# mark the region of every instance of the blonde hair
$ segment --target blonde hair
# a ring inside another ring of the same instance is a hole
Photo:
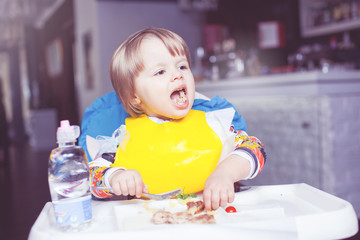
[[[169,51],[172,56],[179,55],[187,56],[186,57],[190,67],[190,56],[188,48],[184,40],[177,34],[169,30],[160,28],[148,28],[137,32],[130,36],[118,46],[111,59],[110,66],[110,75],[113,87],[119,99],[128,113],[134,117],[138,116],[144,113],[140,106],[130,100],[135,99],[135,91],[134,80],[143,69],[144,67],[142,58],[139,50],[143,39],[150,37],[154,37],[161,40]]]

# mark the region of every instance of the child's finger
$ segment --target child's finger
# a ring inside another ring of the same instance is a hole
[[[233,189],[229,189],[231,190],[228,190],[228,203],[232,203],[234,201],[235,197],[235,193]]]
[[[212,193],[211,200],[211,207],[214,211],[215,210],[219,207],[220,201],[220,197],[219,193],[213,194],[215,193]]]
[[[122,195],[127,196],[125,195],[129,195],[128,184],[127,186],[127,181],[123,180],[125,181],[121,181],[120,183],[120,187]]]
[[[115,184],[112,186],[112,190],[115,195],[121,195],[122,194],[120,185],[119,184]]]
[[[142,191],[144,193],[149,193],[148,188],[147,190],[148,185],[143,184]]]
[[[135,178],[135,191],[134,195],[135,194],[137,198],[140,198],[143,191],[143,183],[141,178]]]
[[[136,184],[134,180],[132,179],[131,178],[128,182],[127,186],[129,193],[130,196],[134,196],[136,192]]]
[[[220,194],[220,200],[219,205],[222,207],[226,206],[226,205],[228,202],[229,196],[227,191],[221,191]]]
[[[205,205],[205,209],[208,211],[212,210],[211,209],[211,192],[209,190],[205,189],[203,192],[203,200]]]

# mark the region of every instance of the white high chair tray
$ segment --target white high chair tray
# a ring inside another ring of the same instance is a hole
[[[257,186],[245,191],[237,193],[234,202],[228,205],[236,208],[237,213],[227,213],[225,210],[227,206],[219,209],[215,212],[216,226],[210,226],[215,228],[225,227],[229,229],[239,230],[243,229],[257,231],[264,231],[297,233],[297,239],[335,239],[347,237],[355,234],[358,230],[358,224],[356,215],[352,205],[348,202],[322,191],[305,184],[293,184],[289,185]],[[146,202],[136,200],[126,205],[121,205],[115,206],[115,214],[117,218],[118,226],[120,230],[157,229],[165,227],[151,223],[152,210],[163,209],[174,212],[183,210],[186,206],[174,199],[155,202],[151,201]]]
[[[289,185],[255,186],[248,190],[237,193],[234,202],[228,205],[236,208],[237,213],[228,213],[222,207],[214,212],[216,224],[201,224],[156,225],[150,222],[152,212],[148,209],[165,209],[175,211],[185,208],[174,199],[159,201],[146,201],[137,199],[121,201],[93,201],[93,220],[90,228],[79,233],[64,233],[57,230],[54,226],[54,215],[51,203],[47,203],[32,228],[29,236],[29,240],[52,239],[97,239],[101,238],[114,239],[121,237],[130,237],[134,239],[144,238],[149,239],[183,239],[187,236],[192,238],[223,239],[292,239],[339,239],[349,237],[357,233],[358,229],[358,220],[352,205],[346,201],[305,184],[293,184]]]

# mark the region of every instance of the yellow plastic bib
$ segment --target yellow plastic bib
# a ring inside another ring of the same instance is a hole
[[[150,193],[155,194],[170,191],[178,188],[182,188],[185,194],[198,192],[204,189],[204,186],[207,179],[217,166],[222,150],[222,142],[218,136],[208,125],[206,121],[205,112],[194,110],[190,110],[189,114],[185,117],[181,119],[158,124],[154,122],[144,115],[137,118],[126,118],[125,123],[130,136],[127,143],[121,143],[117,150],[114,164],[112,166],[120,166],[129,169],[135,169],[139,171]]]

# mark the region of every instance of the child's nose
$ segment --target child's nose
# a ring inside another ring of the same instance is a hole
[[[171,78],[172,80],[173,81],[178,80],[183,78],[183,76],[181,72],[182,71],[176,70],[174,70],[174,71]]]

